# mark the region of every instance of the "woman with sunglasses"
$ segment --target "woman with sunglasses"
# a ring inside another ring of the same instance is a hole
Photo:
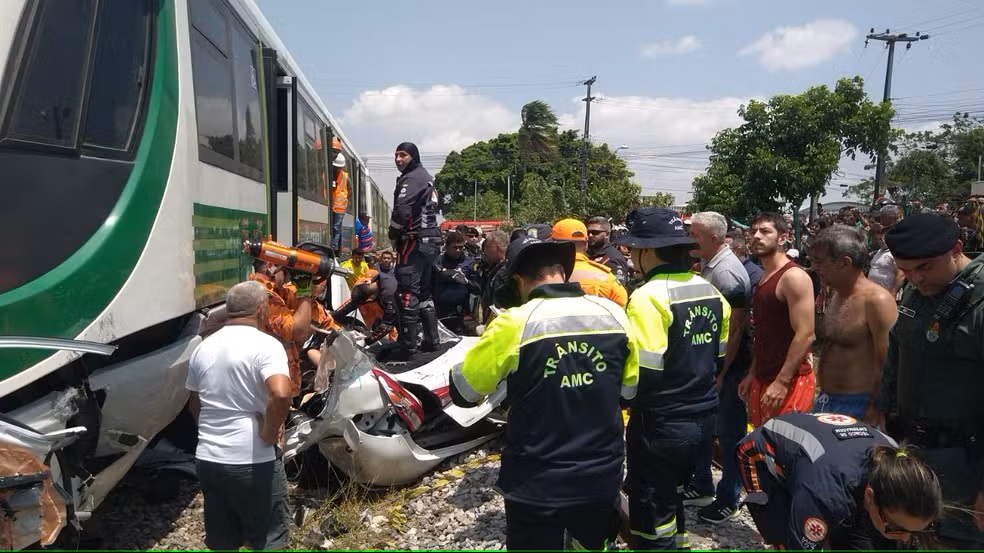
[[[745,502],[764,541],[778,548],[802,550],[829,549],[894,549],[898,542],[909,542],[925,531],[941,513],[943,506],[941,487],[936,475],[926,466],[877,429],[846,415],[827,413],[788,413],[777,416],[748,435],[737,447],[738,462],[747,494]]]

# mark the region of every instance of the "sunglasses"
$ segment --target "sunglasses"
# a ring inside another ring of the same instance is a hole
[[[607,232],[602,230],[589,230],[587,231],[589,235],[594,236],[603,234],[607,234]]]
[[[907,529],[900,525],[894,523],[887,517],[883,509],[879,508],[877,512],[882,524],[884,528],[883,533],[887,536],[892,536],[901,537],[907,535],[926,535],[935,534],[932,523],[931,525],[925,529],[915,531]]]

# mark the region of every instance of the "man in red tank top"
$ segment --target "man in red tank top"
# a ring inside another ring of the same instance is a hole
[[[789,229],[782,217],[775,213],[761,213],[752,220],[750,249],[762,261],[764,272],[752,301],[754,325],[753,360],[747,375],[739,385],[739,394],[746,402],[752,424],[757,427],[778,414],[794,411],[811,412],[817,384],[808,358],[814,339],[814,301],[812,280],[802,268],[788,258],[780,245],[788,239]]]

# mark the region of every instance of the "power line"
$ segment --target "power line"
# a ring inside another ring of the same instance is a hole
[[[910,36],[906,33],[892,34],[888,29],[883,33],[875,33],[873,27],[866,37],[865,46],[867,46],[870,40],[874,40],[886,42],[889,50],[887,64],[883,102],[889,102],[891,97],[891,90],[892,76],[895,48],[896,42],[905,42],[907,51],[913,42],[929,39],[929,35],[922,34],[921,32],[917,32],[915,36]],[[884,178],[885,166],[887,155],[887,151],[881,151],[878,156],[874,188],[874,197],[878,198],[879,187]]]
[[[587,93],[583,101],[586,102],[585,124],[584,129],[581,162],[581,166],[580,185],[582,193],[586,198],[587,178],[587,163],[590,140],[589,136],[590,112],[591,103],[596,99],[591,96],[591,87],[596,81],[596,75],[582,82],[587,88]]]

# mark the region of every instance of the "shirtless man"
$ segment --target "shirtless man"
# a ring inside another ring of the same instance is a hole
[[[816,384],[808,357],[814,340],[814,297],[812,279],[802,268],[788,258],[780,246],[789,239],[789,227],[781,216],[775,213],[761,213],[752,220],[750,250],[763,263],[764,273],[753,296],[752,305],[754,325],[753,360],[747,375],[739,385],[738,393],[746,402],[752,424],[757,427],[778,414],[794,411],[809,412],[812,408]]]
[[[889,333],[897,318],[897,309],[894,296],[888,291],[864,276],[863,271],[867,254],[866,242],[862,230],[844,225],[835,225],[824,230],[813,240],[812,251],[813,266],[822,280],[833,290],[819,334],[823,342],[818,373],[818,384],[821,390],[816,400],[814,411],[845,414],[877,423],[877,416],[872,401],[880,389],[882,368],[887,353]]]

